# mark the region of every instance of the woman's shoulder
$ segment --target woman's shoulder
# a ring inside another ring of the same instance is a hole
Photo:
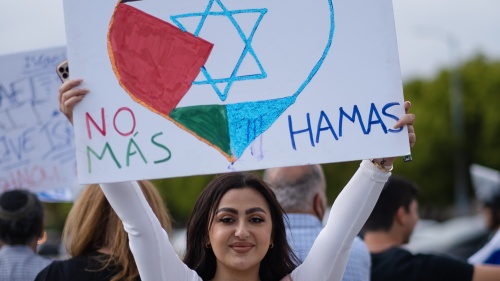
[[[64,260],[55,260],[39,273],[35,280],[36,281],[41,281],[71,280],[75,281],[84,280],[107,280],[115,274],[116,274],[116,267],[103,267],[103,263],[99,262],[98,258],[104,255],[96,252],[91,252]]]

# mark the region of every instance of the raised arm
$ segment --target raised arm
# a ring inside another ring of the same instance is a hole
[[[292,272],[292,280],[341,280],[346,266],[350,249],[353,242],[354,238],[358,233],[371,212],[385,183],[389,177],[391,173],[381,171],[368,160],[363,160],[358,170],[337,198],[331,209],[327,223],[316,239],[307,257],[303,263]]]
[[[141,280],[146,281],[196,281],[201,280],[195,272],[187,267],[178,257],[173,247],[169,241],[168,235],[159,222],[145,198],[137,182],[133,181],[131,182],[125,182],[101,184],[101,187],[110,204],[122,221],[125,229],[128,234],[129,244],[140,273]]]
[[[359,232],[373,209],[385,183],[391,175],[390,171],[395,158],[375,159],[376,165],[368,160],[362,161],[358,170],[334,202],[326,225],[316,239],[305,261],[292,272],[292,280],[296,281],[305,280],[341,280],[346,266],[351,246],[355,237]],[[407,125],[410,145],[412,148],[416,139],[412,125],[415,118],[413,114],[407,114],[411,104],[406,101],[405,106],[407,113],[395,124],[395,128]]]

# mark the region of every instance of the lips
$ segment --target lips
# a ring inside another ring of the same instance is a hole
[[[230,246],[235,252],[240,253],[244,253],[248,252],[252,249],[254,245],[252,243],[242,242],[238,242],[230,245]]]

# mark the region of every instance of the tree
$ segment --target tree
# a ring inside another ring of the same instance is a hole
[[[453,155],[448,88],[450,76],[450,71],[444,70],[434,79],[429,81],[419,80],[411,81],[404,86],[405,98],[412,101],[412,110],[417,116],[415,127],[419,140],[413,151],[414,160],[411,164],[398,166],[397,171],[419,184],[421,188],[421,204],[429,210],[435,209],[442,210],[453,205]],[[497,108],[500,104],[500,63],[488,61],[485,57],[480,55],[461,66],[459,70],[462,82],[465,126],[465,152],[467,166],[475,162],[496,169],[500,169],[500,146],[498,146],[496,137],[500,135],[500,116]],[[468,194],[473,195],[470,189]]]

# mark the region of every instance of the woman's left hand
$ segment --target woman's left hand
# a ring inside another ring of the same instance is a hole
[[[411,148],[413,147],[416,141],[416,135],[414,129],[413,124],[415,120],[415,115],[409,112],[411,105],[410,101],[405,101],[404,105],[406,114],[401,117],[394,126],[394,130],[395,129],[402,127],[406,125],[407,126],[409,143]],[[392,166],[393,163],[396,158],[397,157],[390,157],[388,158],[382,158],[374,159],[376,162],[384,166]]]

